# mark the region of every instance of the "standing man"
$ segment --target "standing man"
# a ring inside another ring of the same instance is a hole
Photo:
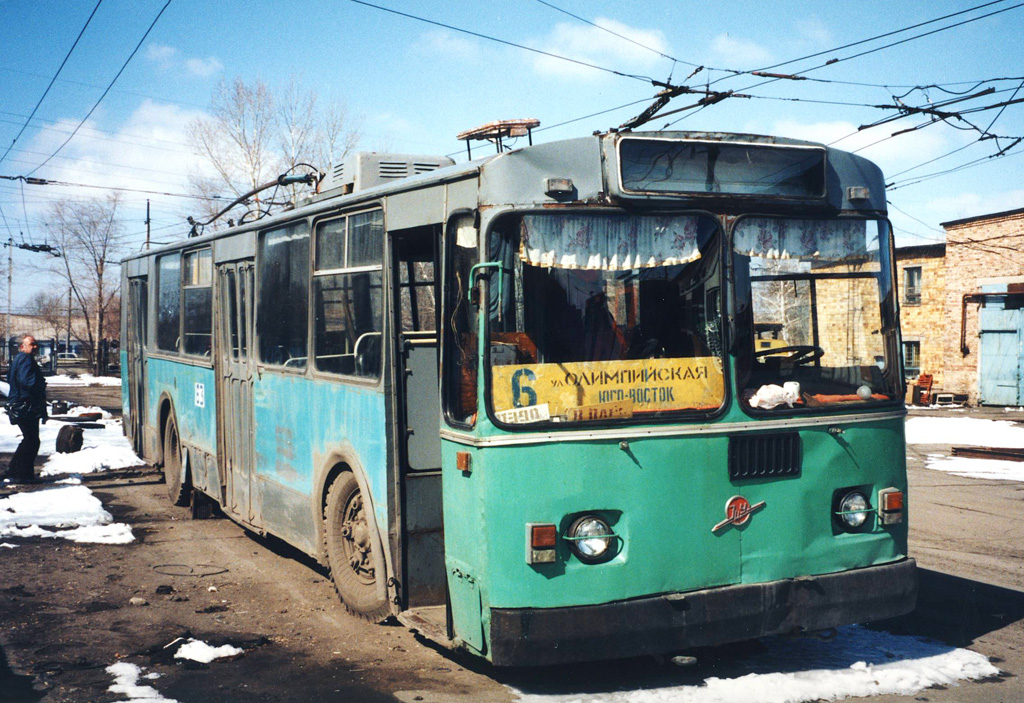
[[[8,378],[10,390],[7,405],[7,411],[12,424],[17,424],[21,430],[23,437],[9,465],[5,477],[16,482],[25,482],[34,480],[34,465],[40,445],[39,434],[39,421],[47,421],[46,392],[46,382],[35,359],[38,346],[34,337],[26,334],[19,346],[19,352],[11,362]]]

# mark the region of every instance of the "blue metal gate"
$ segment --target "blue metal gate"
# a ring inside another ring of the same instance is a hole
[[[980,333],[979,402],[986,405],[1020,405],[1024,399],[1024,377],[1021,372],[1024,354],[1021,349],[1024,336],[1024,311],[1015,308],[1007,309],[1005,297],[991,297],[986,300],[980,312]]]

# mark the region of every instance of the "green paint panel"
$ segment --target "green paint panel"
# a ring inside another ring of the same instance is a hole
[[[826,426],[800,431],[803,447],[803,472],[801,476],[734,482],[728,478],[728,436],[663,437],[629,441],[629,453],[620,448],[619,441],[565,442],[474,450],[445,441],[444,450],[445,531],[450,583],[453,566],[473,575],[485,607],[556,607],[603,603],[668,592],[686,591],[736,583],[754,583],[844,570],[897,560],[906,553],[906,525],[872,527],[854,535],[833,528],[832,505],[834,491],[849,486],[866,486],[873,502],[878,489],[891,486],[906,490],[902,418],[843,426],[843,434],[831,434]],[[525,525],[530,522],[554,522],[563,535],[573,518],[591,511],[606,517],[623,540],[621,550],[607,563],[590,565],[579,562],[561,539],[555,564],[527,565]],[[711,528],[724,519],[727,500],[737,494],[764,505],[743,527],[728,526],[714,534]],[[467,475],[453,469],[455,451],[471,451],[473,471]]]

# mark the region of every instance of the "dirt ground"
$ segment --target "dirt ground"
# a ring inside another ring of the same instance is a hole
[[[434,703],[503,702],[516,698],[506,683],[525,690],[613,690],[744,674],[744,653],[763,645],[754,643],[699,652],[700,668],[685,673],[649,659],[530,671],[499,671],[477,661],[432,646],[404,627],[372,625],[345,615],[326,575],[315,563],[277,540],[258,538],[226,519],[190,520],[188,509],[171,507],[157,471],[148,468],[91,477],[86,483],[118,521],[130,524],[137,540],[129,545],[77,544],[61,540],[20,540],[18,548],[0,550],[0,702],[105,702],[125,699],[107,690],[114,680],[104,669],[117,661],[129,661],[161,677],[150,682],[164,697],[181,701],[393,701]],[[923,469],[925,453],[942,448],[915,447],[908,453],[913,511],[911,547],[921,566],[921,602],[915,614],[881,626],[899,633],[934,637],[955,646],[968,646],[987,655],[1005,672],[999,679],[925,691],[914,697],[882,696],[873,701],[1024,701],[1024,521],[1024,483],[963,479]],[[194,637],[215,645],[230,643],[246,650],[244,656],[207,665],[175,662],[164,647],[181,637]],[[115,410],[120,405],[119,389],[61,389],[62,398]]]

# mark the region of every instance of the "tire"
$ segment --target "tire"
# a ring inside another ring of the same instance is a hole
[[[175,506],[185,506],[189,504],[189,488],[182,479],[182,464],[179,437],[173,415],[168,418],[165,426],[163,448],[163,470],[168,496]]]
[[[385,575],[376,573],[373,535],[366,519],[373,519],[367,512],[360,490],[353,474],[345,471],[338,476],[330,486],[324,512],[324,540],[331,576],[338,594],[345,608],[354,615],[373,622],[381,622],[391,615],[390,605],[386,597],[379,593],[378,580]]]
[[[73,453],[78,451],[82,448],[83,442],[83,432],[81,427],[70,425],[65,425],[59,430],[55,444],[55,448],[58,453]]]

